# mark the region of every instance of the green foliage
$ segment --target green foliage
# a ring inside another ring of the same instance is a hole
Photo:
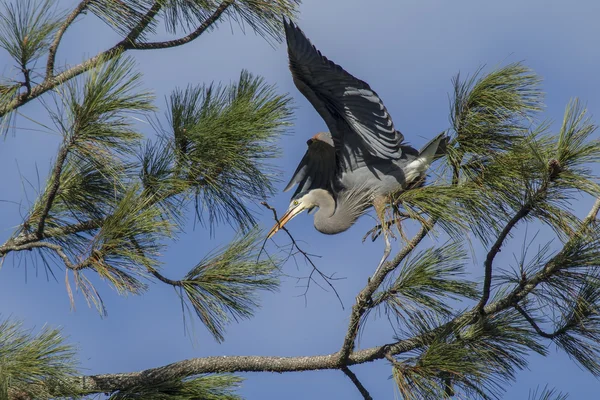
[[[64,98],[67,120],[54,114],[54,120],[66,138],[68,145],[72,147],[82,159],[88,158],[102,164],[117,162],[116,155],[131,155],[142,136],[133,129],[134,120],[132,116],[143,114],[153,110],[153,94],[139,89],[142,85],[140,73],[135,72],[135,64],[131,57],[119,57],[107,61],[97,68],[90,70],[84,79],[82,86],[76,79],[65,84],[66,91]]]
[[[132,275],[146,276],[148,267],[156,267],[160,248],[164,245],[163,240],[171,236],[172,226],[168,220],[161,218],[162,212],[151,197],[141,196],[138,187],[131,186],[109,216],[105,218],[101,227],[91,240],[89,244],[89,265],[100,277],[105,278],[120,292],[128,292],[137,293],[146,287],[138,280]]]
[[[463,156],[468,154],[485,155],[509,149],[520,137],[527,130],[532,113],[541,110],[542,93],[539,88],[540,78],[528,68],[519,63],[513,63],[495,70],[480,78],[480,70],[470,78],[463,82],[458,74],[453,81],[454,87],[454,97],[451,116],[452,127],[456,134],[455,140],[458,146],[450,155],[449,159],[451,163],[461,162]]]
[[[592,275],[580,288],[575,298],[570,301],[567,313],[563,315],[558,325],[559,327],[553,339],[555,343],[584,368],[596,376],[600,376],[600,278]]]
[[[467,260],[467,254],[459,243],[452,243],[438,248],[430,248],[407,259],[401,266],[400,273],[388,289],[374,296],[374,302],[378,303],[383,302],[390,313],[402,318],[404,314],[411,314],[427,308],[446,317],[454,313],[448,301],[450,299],[457,300],[464,297],[474,299],[479,295],[476,284],[465,279],[465,267]]]
[[[202,322],[218,341],[224,340],[223,334],[225,326],[231,319],[248,318],[252,316],[252,309],[258,307],[258,299],[255,291],[262,290],[274,291],[278,286],[277,267],[272,260],[258,260],[257,256],[262,245],[260,231],[255,229],[242,236],[238,237],[221,250],[205,258],[185,276],[181,283],[189,304]]]
[[[163,19],[168,33],[174,34],[182,30],[188,32],[195,30],[213,14],[224,3],[230,4],[224,15],[236,22],[243,28],[247,25],[257,34],[265,38],[279,41],[282,37],[282,17],[294,18],[300,1],[296,0],[276,0],[272,1],[256,0],[164,0],[157,18],[150,21],[148,28],[143,32],[141,38],[147,38],[148,33],[155,32],[158,20]],[[113,29],[124,36],[128,34],[142,22],[145,14],[152,7],[155,2],[150,0],[95,0],[89,5],[89,9]],[[210,28],[214,28],[217,24],[213,24]]]
[[[0,398],[5,399],[13,396],[20,398],[51,399],[58,395],[65,396],[77,395],[69,383],[70,379],[75,375],[77,362],[75,358],[76,353],[73,347],[65,344],[60,331],[46,327],[36,334],[24,330],[21,323],[5,319],[0,324]]]
[[[515,379],[517,371],[527,367],[526,356],[532,351],[545,355],[546,351],[545,347],[539,344],[535,333],[524,319],[514,309],[497,314],[488,316],[474,324],[455,328],[454,332],[438,331],[435,341],[416,350],[414,356],[404,358],[394,363],[393,376],[400,392],[405,399],[434,399],[449,398],[459,391],[469,398],[480,398],[484,399],[497,398],[504,390],[507,384]],[[421,313],[412,316],[409,327],[412,335],[419,335],[433,331],[441,324],[440,320],[429,315]]]
[[[94,0],[86,7],[93,13],[110,27],[120,34],[126,36],[144,20],[144,16],[153,4],[154,0]],[[155,32],[157,23],[156,19],[152,19],[146,28],[141,34],[142,39],[149,33]]]
[[[196,193],[196,212],[202,222],[204,210],[208,213],[209,225],[225,221],[238,224],[242,229],[247,230],[256,223],[248,203],[260,201],[273,192],[273,180],[275,172],[268,161],[277,155],[277,149],[273,142],[289,123],[291,114],[289,97],[276,94],[273,86],[265,84],[264,80],[243,71],[238,83],[226,86],[216,85],[197,87],[188,87],[185,91],[177,90],[171,95],[169,121],[172,127],[172,132],[164,135],[174,142],[177,161],[175,167],[178,176],[187,181]]]
[[[4,48],[17,63],[20,69],[27,69],[30,63],[38,59],[48,50],[53,35],[61,24],[65,14],[56,11],[53,0],[21,0],[14,2],[2,2],[3,10],[0,14],[0,47]]]
[[[121,391],[113,394],[108,400],[128,400],[137,399],[160,400],[241,400],[240,396],[236,395],[233,391],[239,387],[243,379],[233,375],[202,375],[202,376],[181,380],[177,380],[170,382],[164,382],[156,386],[148,387],[132,388],[126,391]]]
[[[282,23],[283,17],[292,19],[295,18],[297,8],[301,1],[299,0],[274,0],[266,2],[262,0],[239,0],[232,3],[233,12],[229,16],[234,20],[240,23],[242,27],[247,24],[259,35],[268,39],[269,37],[279,41],[283,36],[283,30]]]
[[[538,388],[534,391],[529,394],[528,400],[567,400],[569,396],[560,392],[553,388],[545,387],[542,391]]]

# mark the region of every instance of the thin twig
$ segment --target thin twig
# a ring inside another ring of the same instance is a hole
[[[477,310],[482,314],[490,296],[493,271],[493,262],[496,256],[500,251],[505,240],[515,225],[529,214],[534,209],[536,202],[542,199],[546,196],[551,182],[555,180],[560,172],[561,168],[560,164],[556,159],[551,159],[548,163],[548,175],[546,180],[542,184],[506,225],[503,229],[488,253],[485,260],[484,265],[485,270],[484,281],[481,299],[477,306]]]
[[[266,202],[260,202],[263,206],[272,211],[274,219],[280,227],[281,230],[285,231],[288,236],[292,242],[292,246],[296,249],[313,268],[311,272],[307,278],[310,286],[310,282],[315,282],[315,284],[319,284],[312,278],[315,270],[333,291],[341,305],[342,309],[344,309],[344,305],[342,300],[334,286],[331,282],[333,280],[337,280],[342,278],[335,278],[326,274],[319,270],[319,269],[312,260],[310,254],[300,248],[297,242],[285,226],[281,226],[275,208],[271,206]],[[308,285],[304,294],[305,296],[308,291]]]
[[[341,368],[342,372],[349,378],[359,391],[365,400],[373,400],[373,399],[367,390],[362,384],[357,377],[348,367],[345,366]]]
[[[75,271],[83,269],[88,268],[90,264],[90,260],[88,259],[76,264],[72,263],[68,256],[66,254],[61,246],[57,244],[47,242],[43,242],[34,242],[21,245],[5,245],[7,252],[14,251],[18,251],[31,250],[35,248],[47,248],[53,250],[61,259],[67,268]]]

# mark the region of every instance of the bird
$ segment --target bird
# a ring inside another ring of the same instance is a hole
[[[289,206],[285,213],[267,234],[267,239],[271,237],[293,218],[305,210],[314,212],[314,225],[317,231],[326,234],[335,234],[347,231],[372,205],[384,227],[385,208],[390,195],[422,183],[432,162],[444,153],[448,139],[444,131],[419,150],[405,143],[403,134],[395,128],[391,117],[379,96],[367,83],[353,76],[337,64],[322,55],[295,23],[283,19],[290,69],[294,84],[313,106],[327,125],[329,132],[319,132],[307,141],[308,147],[284,192],[297,185]],[[387,253],[382,261],[386,259],[390,249],[389,240],[384,232]]]

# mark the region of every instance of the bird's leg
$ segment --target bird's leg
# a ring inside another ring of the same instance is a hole
[[[386,204],[386,198],[383,196],[377,196],[374,201],[374,207],[381,224],[381,232],[383,233],[385,245],[384,254],[374,274],[377,274],[380,269],[389,256],[391,249],[391,244],[389,238],[390,232],[390,226],[386,224],[385,216]]]

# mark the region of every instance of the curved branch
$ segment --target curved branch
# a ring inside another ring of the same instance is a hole
[[[233,4],[234,0],[224,0],[217,8],[210,17],[205,20],[197,29],[186,36],[178,39],[160,42],[147,42],[134,44],[132,49],[139,50],[148,50],[161,49],[175,47],[186,44],[196,39],[215,23],[226,10],[230,6]]]
[[[53,41],[49,48],[48,53],[48,57],[46,71],[46,76],[45,80],[50,80],[54,75],[54,69],[56,53],[61,40],[65,32],[68,28],[74,21],[87,7],[93,0],[82,0],[79,4],[67,17],[64,22],[61,26],[56,33]]]

